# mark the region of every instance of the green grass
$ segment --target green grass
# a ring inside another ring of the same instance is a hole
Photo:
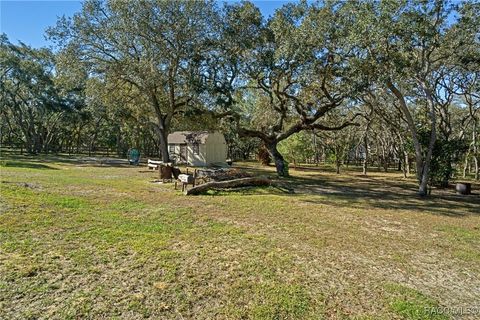
[[[428,297],[416,290],[396,284],[387,284],[386,287],[389,292],[393,293],[394,297],[391,300],[390,306],[393,311],[405,319],[410,320],[446,320],[450,318],[443,314],[434,312],[435,310],[439,310],[440,306],[438,302]]]
[[[475,262],[480,263],[480,252],[478,244],[478,240],[480,237],[480,226],[466,227],[461,227],[453,225],[445,225],[437,228],[437,230],[441,232],[451,241],[456,243],[456,248],[452,251],[452,255],[457,258],[464,261]]]
[[[292,178],[281,180],[285,188],[269,187],[209,192],[202,196],[186,197],[170,184],[152,184],[157,175],[136,167],[113,167],[85,163],[74,158],[58,157],[25,158],[18,157],[0,160],[0,319],[68,319],[91,318],[132,319],[148,318],[160,319],[448,319],[448,315],[431,314],[425,311],[438,306],[454,307],[475,305],[480,281],[479,196],[460,198],[446,190],[428,199],[414,197],[414,182],[395,173],[373,173],[366,178],[353,171],[340,175],[318,168],[299,171],[291,170]],[[272,170],[245,163],[245,170],[272,175]]]

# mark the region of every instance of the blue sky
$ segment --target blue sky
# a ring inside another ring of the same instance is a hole
[[[65,15],[70,16],[81,9],[81,1],[72,0],[54,1],[40,1],[0,0],[0,33],[6,33],[10,41],[14,43],[21,41],[34,47],[49,46],[50,44],[44,37],[44,33],[47,27],[54,25],[58,17]],[[280,7],[289,1],[273,0],[263,0],[259,1],[253,1],[261,10],[264,15],[268,16],[272,14],[276,8]]]

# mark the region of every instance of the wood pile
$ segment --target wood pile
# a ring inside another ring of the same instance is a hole
[[[197,169],[196,173],[196,177],[203,180],[208,181],[226,181],[236,179],[252,177],[252,175],[244,171],[238,169],[226,168],[222,168],[220,169]]]

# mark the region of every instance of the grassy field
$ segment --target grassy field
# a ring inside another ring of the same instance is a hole
[[[1,160],[0,245],[0,319],[99,319],[391,319],[478,319],[480,315],[431,312],[435,308],[480,307],[480,185],[473,186],[478,194],[467,197],[455,196],[452,190],[434,191],[435,195],[427,200],[416,198],[414,181],[402,179],[399,173],[372,173],[367,178],[353,171],[338,176],[322,167],[291,171],[293,178],[281,182],[294,188],[294,194],[273,187],[212,193],[190,198],[173,189],[173,184],[153,184],[154,175],[143,168],[100,164],[65,158],[24,158],[17,156]],[[273,174],[272,168],[264,169],[245,163],[247,170]]]

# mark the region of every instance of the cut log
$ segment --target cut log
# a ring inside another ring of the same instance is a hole
[[[160,167],[159,173],[160,177],[160,179],[164,180],[167,179],[171,180],[172,179],[173,171],[173,167],[169,166],[159,165]]]
[[[186,195],[197,195],[201,193],[205,192],[209,190],[214,190],[231,188],[253,186],[269,186],[273,182],[269,179],[264,177],[250,177],[248,178],[243,178],[224,181],[214,181],[199,185],[194,187],[190,189],[185,192]]]

